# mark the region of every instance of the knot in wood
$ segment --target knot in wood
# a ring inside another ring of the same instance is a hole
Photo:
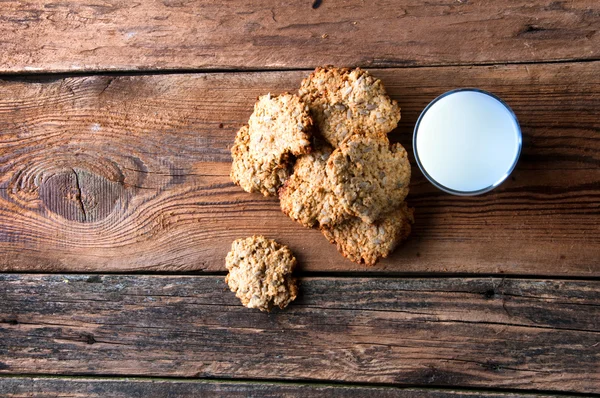
[[[72,158],[59,155],[54,157],[48,155],[43,161],[33,164],[27,165],[16,172],[12,177],[8,187],[8,193],[12,201],[27,210],[55,213],[65,219],[82,223],[95,222],[106,218],[113,210],[117,202],[125,198],[125,190],[122,183],[123,176],[120,170],[110,161],[93,159],[86,156]]]
[[[64,170],[45,179],[40,186],[40,197],[47,209],[69,220],[86,223],[99,221],[107,217],[113,210],[117,201],[123,197],[124,189],[121,184],[109,180],[105,177],[83,169],[73,168],[69,170]]]

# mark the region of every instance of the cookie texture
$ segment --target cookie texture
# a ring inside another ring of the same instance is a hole
[[[330,228],[322,228],[321,231],[330,242],[336,244],[338,251],[345,257],[356,263],[363,263],[369,266],[373,265],[381,258],[387,257],[397,246],[401,242],[407,238],[411,231],[411,226],[414,222],[413,209],[408,208],[407,204],[403,203],[399,208],[383,215],[381,219],[373,223],[366,223],[357,217],[353,217],[340,224]]]
[[[400,206],[408,193],[411,173],[410,166],[405,149],[399,144],[390,145],[386,135],[370,136],[358,134],[350,137],[342,143],[329,157],[326,170],[329,182],[335,195],[339,197],[340,203],[346,211],[368,223],[373,223],[382,215]]]
[[[315,147],[314,151],[309,154],[299,157],[294,167],[293,174],[286,182],[279,192],[280,203],[282,211],[291,218],[308,227],[328,226],[339,223],[349,215],[341,205],[337,196],[332,193],[326,174],[326,163],[333,149],[324,143]]]
[[[259,192],[266,196],[273,196],[291,173],[290,166],[287,156],[263,156],[256,154],[250,150],[250,136],[248,126],[243,126],[238,132],[233,146],[231,150],[233,160],[230,176],[234,183],[240,186],[247,192]]]
[[[299,155],[309,153],[313,124],[307,107],[298,96],[286,93],[278,96],[267,95],[259,97],[247,126],[242,127],[238,132],[231,151],[233,160],[231,174],[232,180],[248,192],[260,192],[266,196],[275,196],[278,189],[289,176],[292,165],[292,155]]]
[[[254,236],[236,240],[232,243],[232,247],[226,258],[226,267],[229,271],[225,280],[231,289],[241,301],[243,305],[249,308],[256,308],[262,311],[269,311],[276,306],[283,309],[296,298],[298,290],[296,280],[291,276],[296,264],[296,259],[289,248],[263,236]]]
[[[396,127],[400,118],[400,108],[395,100],[389,98],[381,81],[360,68],[352,70],[345,68],[326,67],[317,69],[307,78],[302,81],[299,94],[309,107],[311,114],[323,137],[332,145],[336,147],[347,137],[357,130],[367,135],[387,134]]]

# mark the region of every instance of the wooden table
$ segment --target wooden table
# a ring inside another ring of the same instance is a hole
[[[594,0],[400,1],[297,1],[121,0],[83,1],[24,0],[0,2],[0,366],[0,397],[58,396],[264,396],[439,397],[577,393],[581,396],[600,392],[600,3]],[[318,231],[305,229],[282,214],[277,200],[243,192],[229,180],[230,149],[236,130],[248,120],[256,95],[295,90],[312,68],[326,64],[365,67],[382,80],[402,109],[402,121],[391,137],[412,152],[412,129],[421,110],[436,96],[452,88],[471,86],[489,90],[506,100],[519,117],[524,137],[523,153],[512,177],[492,193],[470,198],[450,196],[432,187],[415,166],[408,200],[417,216],[412,237],[389,258],[369,269],[343,259]],[[224,258],[233,239],[261,233],[289,245],[300,260],[301,295],[288,309],[267,314],[244,308],[224,284]]]

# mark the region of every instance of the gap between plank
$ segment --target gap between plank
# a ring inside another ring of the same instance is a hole
[[[505,394],[518,394],[532,396],[540,395],[590,397],[598,397],[598,394],[566,391],[540,390],[536,389],[528,390],[489,387],[485,389],[470,387],[439,385],[432,384],[428,385],[410,384],[338,382],[333,380],[327,381],[296,379],[283,380],[279,379],[213,378],[204,378],[165,376],[156,377],[144,376],[112,375],[88,375],[82,374],[64,375],[42,374],[0,374],[0,379],[18,378],[51,379],[81,381],[89,380],[94,381],[122,381],[133,382],[137,381],[158,382],[200,383],[262,384],[268,384],[284,386],[338,387],[377,388],[386,388],[391,390],[416,389],[433,392],[437,391],[470,392]]]
[[[296,272],[293,276],[304,278],[328,278],[351,279],[355,278],[404,279],[462,279],[466,278],[475,279],[486,279],[537,280],[542,279],[546,280],[569,281],[600,281],[600,276],[575,276],[553,275],[531,275],[488,273],[440,273],[436,272],[428,273],[410,273],[379,271],[327,271],[323,272],[315,271],[308,271],[304,272]],[[139,271],[115,272],[105,271],[101,272],[89,271],[85,272],[61,271],[54,272],[44,271],[1,271],[0,275],[4,274],[9,275],[77,275],[134,276],[148,277],[159,276],[216,277],[224,277],[229,273],[224,270],[222,271]]]
[[[168,75],[195,74],[215,74],[222,73],[226,74],[241,73],[257,73],[290,72],[312,71],[316,68],[249,68],[245,69],[233,68],[185,68],[179,69],[176,68],[172,69],[147,69],[143,70],[137,69],[119,69],[115,70],[103,69],[80,71],[60,71],[40,72],[34,71],[4,72],[0,73],[0,80],[29,81],[28,78],[36,78],[47,79],[51,81],[72,77],[82,77],[99,75],[112,76]],[[422,65],[403,65],[405,64],[377,66],[373,67],[365,66],[359,66],[363,69],[372,70],[397,69],[437,68],[454,67],[474,67],[497,66],[524,65],[553,64],[584,63],[591,63],[600,61],[600,58],[583,58],[581,59],[565,59],[542,61],[518,61],[496,62],[468,63],[457,63]],[[355,66],[344,66],[351,68],[357,67]]]

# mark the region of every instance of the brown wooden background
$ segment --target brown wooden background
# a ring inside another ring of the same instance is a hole
[[[299,396],[497,396],[600,393],[600,4],[596,1],[471,1],[267,1],[147,0],[61,1],[27,0],[0,4],[0,396]],[[520,120],[524,142],[521,160],[511,178],[493,192],[474,198],[455,197],[437,191],[414,166],[408,203],[417,209],[413,236],[388,259],[369,269],[345,260],[318,232],[303,228],[280,213],[277,200],[243,192],[229,181],[230,149],[236,130],[247,120],[257,95],[295,90],[312,68],[326,64],[365,67],[382,80],[402,108],[402,121],[391,137],[411,151],[412,128],[421,110],[436,96],[452,88],[471,86],[492,91],[508,102]],[[233,239],[261,233],[289,245],[300,258],[301,297],[284,311],[265,314],[243,308],[224,284],[224,258]]]

